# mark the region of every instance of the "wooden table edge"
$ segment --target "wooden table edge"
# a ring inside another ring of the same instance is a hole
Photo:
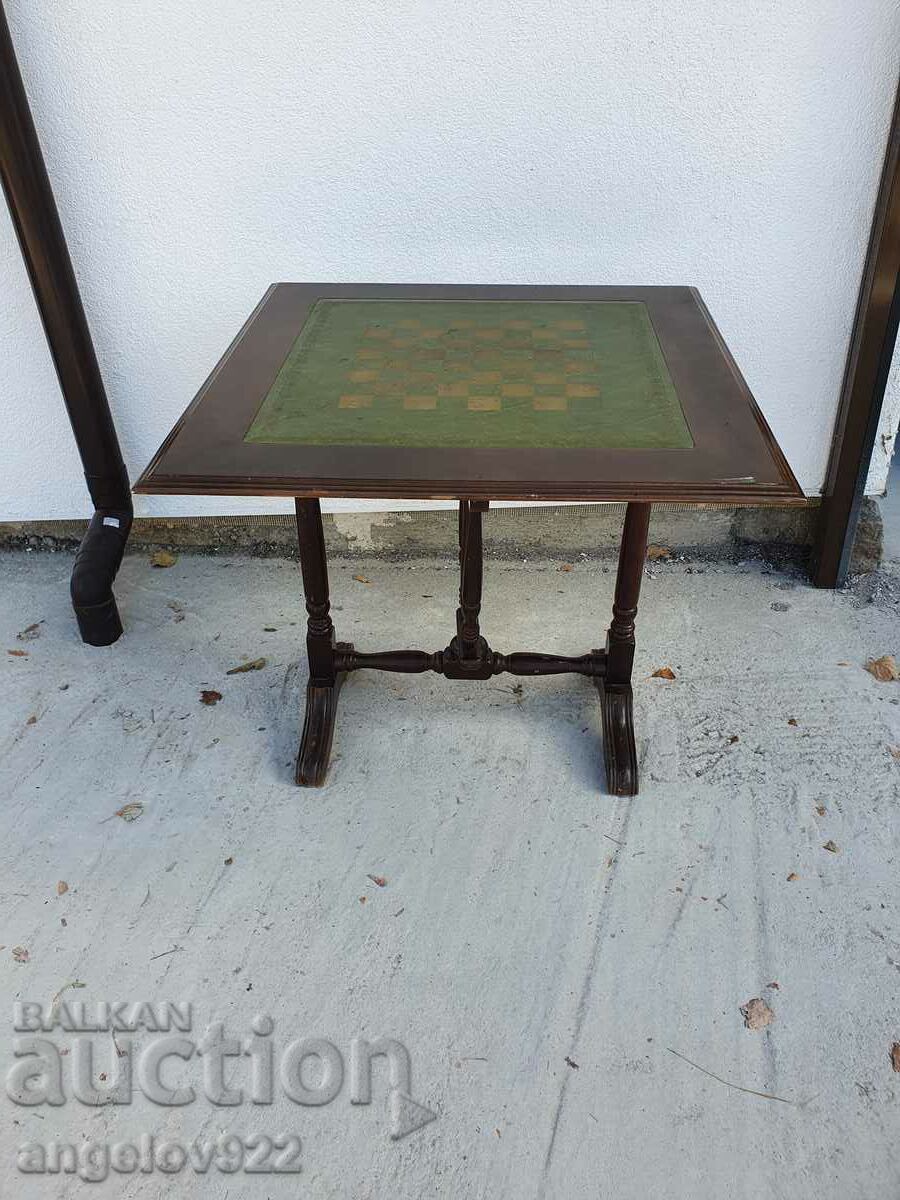
[[[226,496],[380,500],[496,500],[526,502],[590,502],[625,503],[629,502],[707,504],[724,504],[738,506],[781,505],[802,506],[810,501],[800,489],[787,484],[755,488],[695,486],[632,486],[595,484],[574,488],[570,485],[529,489],[516,484],[457,482],[449,481],[444,485],[436,485],[434,481],[407,481],[401,486],[386,481],[348,485],[347,480],[259,480],[225,480],[216,478],[162,477],[151,478],[146,471],[133,486],[132,492],[143,495],[217,495]]]

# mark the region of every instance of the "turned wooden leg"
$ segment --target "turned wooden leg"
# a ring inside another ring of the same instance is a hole
[[[631,678],[635,646],[635,622],[646,553],[650,503],[628,503],[620,549],[612,621],[607,637],[605,677],[597,682],[601,700],[605,764],[609,791],[616,795],[636,795],[638,791],[638,766],[633,723]]]
[[[336,669],[335,650],[353,650],[349,644],[335,644],[334,627],[331,619],[326,556],[319,499],[295,499],[301,569],[308,619],[307,632],[307,650],[309,666],[305,714],[296,766],[296,782],[302,786],[322,786],[326,776],[334,730],[338,693],[345,674]]]
[[[464,661],[480,658],[480,632],[479,621],[483,583],[482,513],[488,509],[487,502],[461,500],[459,506],[459,550],[460,572],[459,607],[457,611],[457,636],[460,659]]]
[[[456,615],[456,634],[441,657],[440,669],[449,679],[489,679],[494,671],[492,653],[480,632],[479,621],[483,576],[482,514],[488,509],[488,501],[460,500],[459,505],[459,550],[460,572],[459,605]]]

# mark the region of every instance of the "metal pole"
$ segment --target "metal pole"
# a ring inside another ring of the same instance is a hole
[[[866,481],[875,442],[900,321],[900,92],[897,94],[861,286],[824,491],[817,543],[815,548],[812,577],[816,586],[828,588],[840,587],[847,577]]]
[[[5,14],[0,0],[0,178],[28,271],[84,469],[88,489],[96,511],[78,553],[72,578],[72,598],[83,639],[91,644],[106,645],[118,639],[122,629],[111,587],[122,557],[133,515],[130,487],[64,235],[25,92]]]

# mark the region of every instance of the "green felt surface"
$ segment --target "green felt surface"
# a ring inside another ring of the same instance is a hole
[[[246,435],[245,441],[330,445],[342,444],[447,447],[689,448],[694,444],[645,305],[636,302],[320,300],[316,303]]]

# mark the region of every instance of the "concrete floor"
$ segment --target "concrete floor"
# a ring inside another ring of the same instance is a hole
[[[865,595],[816,592],[794,577],[749,567],[657,563],[645,583],[636,667],[636,713],[644,788],[631,802],[603,794],[596,699],[587,682],[571,677],[464,685],[430,677],[357,674],[342,692],[333,766],[326,789],[301,792],[290,781],[305,674],[298,570],[288,562],[183,558],[166,571],[128,557],[117,587],[128,633],[109,650],[81,646],[67,604],[68,557],[18,554],[0,560],[3,701],[0,716],[0,986],[7,1023],[4,1073],[13,1066],[13,1001],[77,1003],[192,1001],[196,1038],[213,1019],[242,1039],[260,1012],[275,1018],[276,1060],[294,1038],[325,1038],[340,1050],[348,1076],[329,1105],[294,1104],[276,1080],[273,1105],[216,1106],[202,1095],[200,1063],[170,1057],[161,1070],[167,1085],[192,1082],[198,1097],[184,1108],[153,1105],[136,1087],[132,1105],[90,1107],[71,1097],[75,1054],[61,1056],[65,1104],[24,1108],[5,1097],[0,1136],[0,1196],[21,1199],[76,1196],[371,1197],[748,1198],[886,1198],[900,1195],[900,1080],[888,1057],[900,1034],[900,760],[900,683],[879,683],[861,668],[868,657],[900,652],[897,577]],[[18,1173],[15,1148],[25,1143],[213,1138],[220,1132],[300,1135],[302,1172],[294,1181],[207,1172],[112,1174],[104,1184]],[[482,628],[497,648],[581,652],[602,640],[613,580],[609,566],[488,563]],[[442,563],[336,563],[332,586],[339,634],[369,648],[444,646],[452,626],[456,574]],[[438,1119],[392,1141],[384,1060],[376,1060],[372,1104],[350,1105],[350,1040],[397,1037],[412,1056],[411,1096]],[[776,1015],[766,1029],[746,1029],[739,1007],[760,996]],[[79,1035],[95,1046],[94,1076],[115,1070],[110,1034]],[[225,1079],[247,1088],[248,1060],[227,1059]],[[228,676],[228,668],[262,655],[264,670]],[[65,1051],[76,1038],[58,1030],[44,1035]],[[135,1033],[135,1055],[162,1035]],[[198,702],[202,688],[223,693],[214,707]],[[312,1090],[322,1082],[312,1061],[304,1078]],[[649,677],[660,666],[674,669],[675,682]],[[32,641],[16,634],[42,621]]]

